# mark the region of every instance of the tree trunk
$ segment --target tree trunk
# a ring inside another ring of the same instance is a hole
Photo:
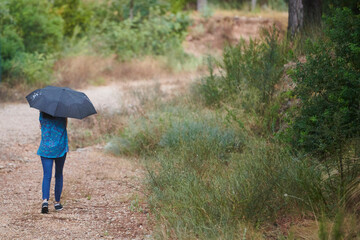
[[[289,4],[288,23],[288,31],[291,36],[293,36],[303,28],[304,20],[303,1],[301,0],[289,0]]]
[[[321,21],[322,9],[322,0],[289,0],[289,6],[288,29],[288,33],[292,36],[301,31],[307,28],[320,25]]]
[[[251,0],[251,10],[254,11],[256,6],[256,0]]]
[[[134,14],[133,15],[134,4],[134,0],[130,0],[130,11],[129,16],[131,20],[133,20]]]
[[[207,0],[197,0],[197,11],[204,11],[202,10],[206,9],[207,5]]]

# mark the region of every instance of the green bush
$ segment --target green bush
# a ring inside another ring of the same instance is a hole
[[[1,54],[0,53],[1,60],[2,66],[1,64],[2,71],[6,74],[8,74],[9,70],[10,70],[11,66],[10,62],[15,56],[18,52],[24,52],[25,48],[22,39],[13,27],[9,26],[5,26],[0,36]]]
[[[170,2],[171,8],[170,10],[175,13],[181,11],[185,8],[186,5],[190,3],[195,4],[196,0],[168,0],[166,1]]]
[[[334,45],[337,57],[342,58],[347,62],[353,65],[356,70],[360,70],[360,12],[356,15],[352,13],[350,9],[346,8],[342,9],[336,8],[329,17],[325,18],[325,22],[326,26],[325,33],[327,35]]]
[[[214,66],[216,61],[211,56],[207,56],[207,64],[209,72],[209,76],[203,77],[200,82],[201,83],[195,83],[192,88],[192,92],[193,98],[201,100],[208,106],[219,106],[220,103],[223,97],[222,90],[221,92],[221,87],[222,79],[214,74]]]
[[[157,148],[162,134],[164,130],[162,130],[168,126],[163,121],[156,116],[150,115],[152,116],[148,116],[148,121],[144,119],[139,119],[132,124],[127,128],[117,137],[111,140],[106,147],[106,151],[119,155],[139,156],[152,155]]]
[[[63,30],[64,36],[71,37],[74,35],[74,31],[76,27],[79,27],[80,29],[78,33],[82,33],[80,34],[83,35],[88,31],[91,26],[92,11],[91,7],[96,8],[89,3],[84,3],[80,0],[54,0],[53,5],[54,11],[58,12],[64,21],[64,28]]]
[[[255,117],[256,124],[257,128],[262,129],[259,132],[269,131],[273,133],[279,129],[283,120],[278,116],[282,105],[287,99],[285,94],[278,94],[275,98],[276,86],[284,76],[284,64],[290,55],[291,51],[286,51],[288,42],[279,40],[278,36],[279,32],[274,28],[270,30],[264,30],[261,41],[251,40],[247,43],[243,40],[236,45],[225,48],[222,62],[216,63],[210,58],[208,63],[210,75],[202,79],[201,82],[193,87],[195,99],[200,97],[207,106],[214,106],[219,107],[224,106],[239,109],[245,112],[249,118]],[[214,66],[219,68],[221,75],[214,74]]]
[[[296,96],[301,100],[301,107],[293,123],[294,139],[294,146],[313,154],[323,161],[335,161],[334,166],[341,178],[341,186],[355,177],[359,172],[358,164],[351,159],[358,158],[358,145],[360,113],[360,80],[359,56],[360,16],[352,14],[348,9],[337,9],[332,17],[327,18],[328,27],[326,31],[328,39],[311,45],[312,51],[307,57],[305,63],[298,63],[293,75],[293,78],[297,85],[295,91]]]
[[[351,9],[355,14],[359,14],[360,13],[359,2],[358,0],[324,0],[323,3],[324,12],[327,14],[332,12],[334,9],[339,8],[337,9],[346,8],[344,7]]]
[[[258,112],[263,113],[266,106],[270,104],[275,92],[275,86],[282,77],[286,56],[283,51],[283,47],[278,39],[278,31],[274,28],[269,31],[264,31],[264,37],[262,42],[250,40],[247,44],[244,40],[234,47],[230,46],[225,49],[222,63],[218,64],[224,75],[218,77],[214,76],[211,69],[211,74],[202,83],[199,89],[201,94],[204,95],[206,103],[211,104],[219,103],[220,100],[228,101],[232,101],[240,96],[245,108],[249,109],[256,108]]]
[[[219,120],[210,115],[204,119],[199,118],[196,114],[192,113],[190,109],[186,108],[181,110],[177,108],[166,108],[165,113],[157,112],[151,113],[144,118],[140,118],[132,124],[123,132],[119,138],[115,138],[107,149],[117,154],[142,155],[146,154],[151,156],[154,151],[158,151],[162,149],[167,149],[172,151],[178,148],[188,148],[187,154],[190,156],[198,154],[204,159],[207,158],[202,154],[208,154],[225,159],[229,152],[238,151],[241,149],[241,145],[242,139],[229,129],[225,129],[219,125]],[[191,149],[196,145],[200,146],[198,149]],[[196,153],[197,150],[201,151]]]
[[[158,10],[154,10],[150,15],[149,19],[142,20],[141,22],[139,16],[132,20],[128,19],[119,23],[111,22],[109,23],[108,28],[104,36],[106,43],[105,47],[116,53],[121,60],[147,55],[165,55],[178,49],[182,49],[182,42],[184,39],[187,28],[190,22],[188,17],[185,15],[180,13],[174,14],[160,15]]]
[[[209,159],[215,159],[220,162],[226,163],[233,152],[240,152],[243,146],[244,142],[243,136],[236,134],[233,130],[224,128],[220,125],[216,124],[210,119],[205,118],[199,121],[195,121],[191,119],[183,119],[179,122],[170,121],[172,122],[170,127],[162,136],[159,145],[163,150],[169,153],[176,153],[181,156],[185,164],[192,165],[193,170],[195,170],[200,174],[207,167]]]
[[[51,11],[51,4],[45,0],[11,0],[8,4],[9,12],[13,19],[15,28],[17,32],[23,40],[26,52],[38,52],[43,53],[52,52],[59,50],[62,39],[63,19]]]
[[[163,15],[170,10],[170,5],[167,1],[157,0],[106,0],[101,3],[94,8],[95,21],[100,22],[109,22],[107,21],[119,23],[125,20],[130,18],[132,13],[132,17],[138,17],[141,21],[145,19],[149,19],[152,9],[156,8],[160,11],[160,15]]]
[[[54,63],[54,59],[51,55],[47,55],[36,53],[30,54],[32,53],[17,53],[15,57],[8,62],[9,66],[8,72],[7,76],[9,77],[4,80],[9,81],[11,80],[10,84],[13,85],[23,83],[30,85],[35,85],[42,86],[50,83],[52,74],[52,68]]]
[[[62,19],[52,11],[50,2],[43,0],[39,1],[31,0],[27,1],[23,0],[18,1],[10,0],[11,1],[1,2],[0,22],[2,26],[0,30],[1,58],[2,62],[1,66],[5,81],[13,85],[18,83],[37,84],[41,82],[45,83],[49,81],[52,70],[53,57],[47,54],[54,53],[60,49],[62,41]]]

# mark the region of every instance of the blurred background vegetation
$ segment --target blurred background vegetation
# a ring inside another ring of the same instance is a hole
[[[146,181],[148,202],[154,215],[154,238],[163,239],[360,239],[360,197],[360,58],[360,18],[358,1],[325,0],[321,5],[322,18],[318,24],[305,26],[293,35],[286,33],[285,27],[267,25],[258,37],[228,42],[219,55],[197,57],[185,51],[183,44],[192,26],[196,38],[204,33],[205,24],[194,26],[194,21],[199,18],[205,23],[210,22],[215,11],[235,11],[234,20],[241,14],[252,18],[254,13],[287,11],[292,1],[278,0],[259,0],[254,8],[245,0],[208,1],[208,6],[199,13],[194,13],[197,1],[191,0],[83,0],[0,0],[0,19],[1,67],[3,84],[12,87],[23,85],[34,87],[49,84],[83,86],[79,82],[95,78],[98,71],[109,72],[113,66],[103,62],[99,63],[98,58],[111,56],[114,61],[123,65],[134,60],[149,57],[164,60],[168,68],[184,71],[187,64],[196,68],[200,63],[208,69],[183,95],[164,100],[159,89],[147,90],[147,95],[134,112],[102,114],[77,127],[92,135],[100,135],[107,143],[106,150],[114,154],[133,157],[142,161],[148,172]],[[74,145],[82,146],[100,141],[97,137],[90,138],[75,132]],[[94,63],[99,70],[81,70],[81,64]],[[68,73],[73,65],[79,73]]]
[[[37,1],[33,0],[0,0],[0,25],[1,59],[2,81],[14,86],[21,83],[32,84],[39,84],[53,82],[54,77],[53,72],[56,61],[71,55],[75,55],[84,50],[89,54],[103,55],[116,54],[118,60],[122,61],[141,57],[145,55],[169,55],[173,59],[177,59],[181,62],[185,62],[188,57],[182,49],[182,43],[187,33],[187,29],[191,23],[189,11],[196,9],[196,0],[138,0],[134,1],[126,0],[87,1],[77,0],[41,0]],[[210,1],[208,6],[202,14],[211,14],[211,9],[218,8],[231,8],[248,10],[250,5],[248,1],[231,0],[225,1],[215,1]],[[280,0],[263,0],[258,2],[258,7],[280,10],[286,10],[286,1]]]

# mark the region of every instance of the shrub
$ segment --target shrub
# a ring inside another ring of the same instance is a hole
[[[47,55],[36,53],[33,54],[29,53],[18,53],[12,60],[7,63],[9,63],[9,67],[7,76],[6,81],[12,81],[10,82],[13,86],[15,84],[24,83],[29,85],[33,85],[42,86],[50,83],[52,74],[52,69],[55,59],[51,55]]]
[[[149,120],[142,119],[138,120],[133,124],[129,126],[121,133],[119,137],[116,137],[109,142],[106,147],[106,151],[119,155],[141,156],[152,155],[155,150],[157,149],[159,140],[163,131],[166,126],[162,125],[162,121],[156,118],[155,119],[151,116],[149,116]]]
[[[146,55],[165,55],[169,52],[175,51],[178,49],[182,49],[182,42],[185,36],[186,31],[189,24],[189,18],[185,15],[180,13],[176,14],[160,15],[159,14],[158,10],[154,10],[151,14],[148,19],[141,21],[138,15],[134,20],[128,19],[118,24],[114,22],[110,23],[109,28],[105,34],[106,46],[112,51],[116,52],[119,58],[123,60]]]
[[[140,118],[123,131],[119,139],[115,140],[119,145],[117,148],[119,149],[114,152],[130,154],[147,154],[151,155],[154,151],[164,150],[175,151],[180,148],[188,148],[188,156],[196,155],[196,150],[191,147],[196,147],[193,141],[196,141],[201,148],[198,149],[201,153],[226,157],[228,152],[237,151],[241,148],[241,143],[242,139],[229,129],[225,129],[219,125],[219,119],[211,115],[201,119],[188,108],[180,110],[179,108],[165,107],[166,112],[154,112],[148,115],[144,118]],[[203,155],[199,153],[197,155]]]
[[[8,74],[10,69],[11,69],[11,61],[15,56],[18,52],[23,52],[25,49],[22,39],[18,34],[14,28],[10,26],[5,26],[5,27],[1,33],[0,38],[1,52],[0,56],[2,65],[1,63],[2,73],[3,71],[6,76]]]
[[[166,1],[170,2],[171,8],[170,10],[175,13],[180,11],[184,9],[186,5],[190,3],[194,4],[195,2],[195,0],[168,0]]]
[[[357,175],[359,170],[356,162],[350,159],[358,157],[358,140],[360,129],[358,124],[360,113],[360,77],[358,61],[359,53],[360,20],[359,15],[354,15],[348,10],[335,10],[335,15],[327,19],[328,25],[327,35],[330,40],[312,44],[312,53],[308,54],[305,63],[298,63],[293,76],[296,86],[295,93],[301,101],[301,107],[293,125],[295,146],[315,155],[324,161],[334,160],[337,164],[333,164],[340,176],[342,189],[344,183],[350,181]],[[346,29],[338,20],[347,21]]]
[[[164,15],[170,8],[170,6],[166,1],[158,0],[107,0],[95,7],[94,9],[95,21],[98,23],[106,23],[107,21],[119,23],[127,19],[131,18],[131,13],[133,18],[138,17],[140,21],[147,19],[151,13],[151,9],[158,8],[160,12],[160,15]]]
[[[147,114],[145,118],[132,119],[129,121],[130,123],[128,127],[126,128],[106,146],[106,150],[115,154],[119,154],[137,156],[141,156],[152,155],[157,148],[161,137],[164,132],[168,127],[170,123],[169,123],[166,112],[165,114],[159,114],[155,112],[151,114]]]
[[[225,49],[222,63],[218,64],[224,75],[218,77],[214,76],[211,69],[211,74],[201,84],[200,89],[200,93],[204,95],[207,104],[212,104],[219,103],[220,100],[231,101],[240,97],[245,109],[252,109],[255,107],[258,112],[263,114],[265,107],[269,105],[275,93],[275,86],[280,79],[283,73],[283,66],[286,59],[286,55],[283,51],[283,47],[280,43],[278,36],[279,32],[274,27],[272,30],[263,32],[263,42],[252,40],[248,43],[243,40],[238,43],[235,47],[230,46]]]
[[[62,40],[62,19],[51,11],[51,4],[45,0],[37,1],[33,0],[27,1],[21,0],[19,1],[11,0],[9,1],[1,2],[0,22],[2,26],[0,30],[0,36],[2,68],[6,81],[11,85],[22,82],[30,84],[37,84],[41,82],[45,83],[49,81],[52,70],[53,56],[47,55],[59,50]]]
[[[26,52],[34,52],[36,51],[42,53],[53,52],[59,49],[62,39],[62,29],[63,23],[62,18],[51,11],[51,6],[49,2],[45,0],[11,0],[8,4],[9,12],[13,19],[15,28],[17,32],[23,40]]]
[[[221,90],[221,78],[215,75],[214,72],[214,59],[210,56],[208,56],[207,61],[208,68],[209,72],[209,76],[204,77],[202,78],[200,83],[196,84],[193,85],[192,92],[193,97],[204,101],[205,105],[210,106],[217,106],[221,103],[220,102],[223,97]]]
[[[233,152],[240,152],[242,148],[244,139],[232,130],[224,128],[220,125],[212,123],[210,119],[203,119],[198,122],[191,119],[183,119],[179,122],[171,121],[171,126],[162,136],[159,145],[164,151],[173,153],[175,152],[181,155],[184,161],[188,164],[193,165],[194,170],[201,172],[206,168],[209,163],[208,160],[212,158],[225,163]]]
[[[355,69],[359,70],[360,68],[360,14],[354,15],[351,10],[346,8],[342,9],[336,8],[329,17],[325,18],[326,27],[325,32],[326,34],[334,44],[334,47],[336,52],[336,56],[342,58],[347,62],[353,64]]]
[[[82,36],[88,31],[91,25],[92,12],[90,8],[91,4],[89,3],[84,4],[82,0],[54,0],[53,3],[54,11],[58,12],[64,21],[64,26],[63,30],[64,36],[71,37],[74,35],[74,31],[77,26],[80,28],[79,32]]]
[[[281,127],[283,120],[280,114],[282,105],[288,98],[286,94],[275,94],[280,91],[276,87],[284,75],[284,65],[286,60],[290,57],[291,51],[287,51],[288,47],[287,42],[279,39],[279,32],[275,27],[271,29],[263,30],[261,41],[257,40],[250,40],[248,43],[242,40],[235,46],[230,46],[224,49],[222,62],[213,64],[213,60],[209,58],[208,65],[210,75],[203,78],[199,84],[195,85],[194,92],[197,99],[199,94],[206,106],[224,107],[227,111],[232,108],[238,109],[241,112],[245,112],[247,119],[253,122],[251,128],[257,133],[264,135],[265,132],[276,133]],[[214,65],[218,67],[220,71],[220,76],[214,73]]]

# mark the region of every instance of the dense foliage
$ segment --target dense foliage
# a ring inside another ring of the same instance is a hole
[[[93,13],[91,10],[91,5],[87,5],[82,2],[84,1],[78,0],[54,0],[53,5],[54,11],[60,15],[64,21],[63,34],[67,37],[72,37],[74,34],[75,28],[78,27],[78,34],[84,34],[88,31],[91,26],[91,20]]]
[[[49,54],[56,52],[61,48],[62,40],[62,30],[63,22],[62,18],[52,11],[51,4],[47,1],[43,0],[39,1],[35,0],[25,1],[1,1],[0,23],[2,27],[0,30],[1,56],[2,63],[1,68],[6,78],[13,79],[13,84],[23,80],[30,84],[43,79],[47,79],[51,73],[49,66],[51,67],[51,63],[46,60],[51,58]]]
[[[326,18],[325,40],[310,45],[311,51],[307,56],[306,62],[298,64],[293,76],[296,83],[295,93],[301,101],[301,107],[294,121],[293,125],[295,146],[317,156],[320,161],[336,162],[335,167],[340,176],[341,186],[353,180],[359,173],[358,162],[353,160],[358,158],[360,126],[359,128],[360,116],[360,16],[353,14],[350,9],[336,9],[331,17]]]
[[[33,0],[0,0],[0,23],[2,27],[0,31],[1,55],[1,68],[4,80],[12,85],[21,83],[32,84],[42,84],[54,81],[52,74],[54,63],[65,54],[71,54],[72,49],[76,49],[79,44],[87,43],[87,51],[99,54],[117,54],[118,59],[126,60],[147,55],[168,55],[177,56],[178,61],[184,61],[187,57],[182,48],[182,43],[190,21],[185,13],[169,13],[173,6],[172,2],[155,0],[149,1],[94,1],[86,2],[79,0],[53,1],[41,0],[37,1]]]
[[[164,55],[169,52],[182,48],[181,45],[185,35],[184,35],[190,22],[187,16],[181,13],[161,15],[159,11],[154,10],[150,14],[148,18],[141,21],[139,17],[135,17],[132,21],[130,18],[119,23],[112,22],[107,25],[107,32],[103,35],[106,43],[104,47],[108,48],[112,52],[116,53],[120,59],[127,59],[147,54],[152,55]]]

